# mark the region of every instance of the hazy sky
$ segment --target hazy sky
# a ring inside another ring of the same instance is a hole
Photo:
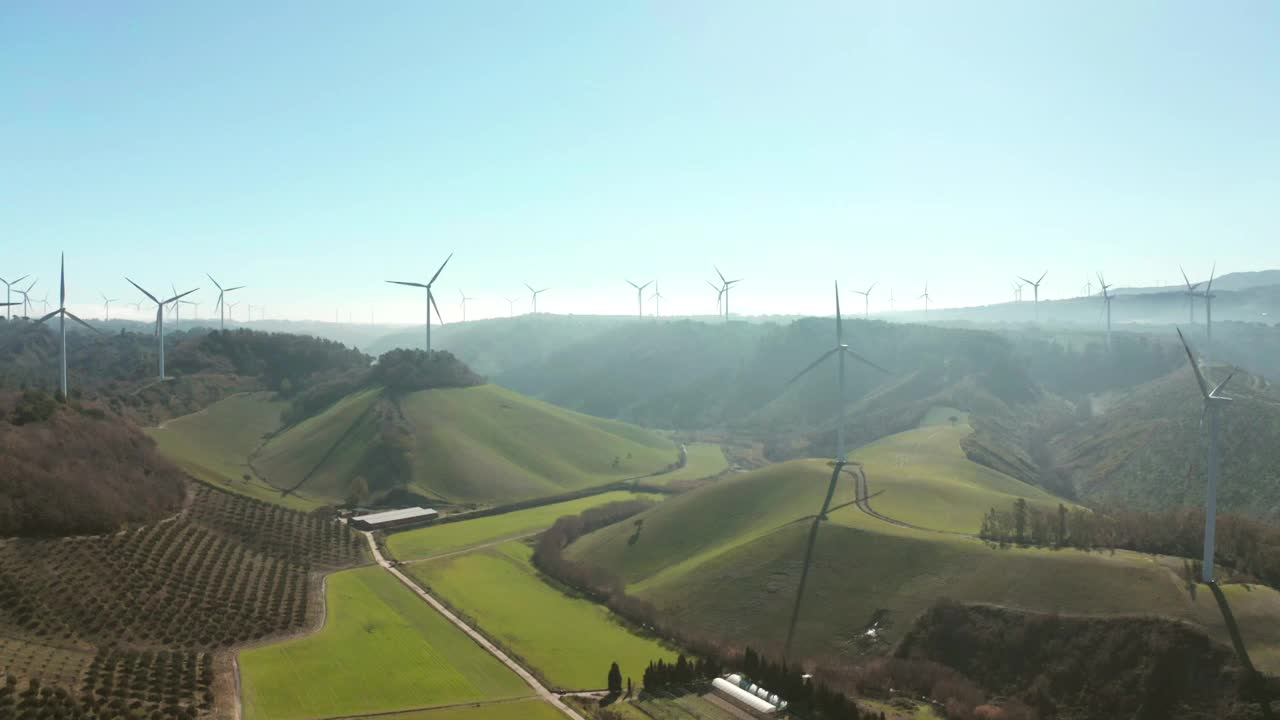
[[[1025,2],[520,2],[10,2],[0,3],[0,277],[33,272],[53,291],[59,250],[68,252],[72,307],[98,306],[97,291],[134,300],[125,272],[147,286],[210,287],[202,272],[252,287],[240,296],[278,317],[332,319],[336,305],[360,318],[418,320],[421,296],[383,279],[425,279],[451,250],[457,253],[438,286],[445,319],[456,319],[458,287],[476,298],[475,315],[506,314],[505,296],[526,298],[522,283],[554,287],[538,303],[550,312],[632,312],[636,295],[622,280],[659,278],[670,312],[713,312],[712,263],[743,282],[732,303],[741,312],[830,312],[830,281],[852,288],[880,281],[872,307],[886,308],[889,288],[909,308],[927,278],[937,306],[1004,301],[1012,274],[1049,271],[1044,296],[1073,296],[1098,268],[1122,285],[1172,282],[1183,262],[1193,274],[1280,266],[1280,5],[1275,2]]]

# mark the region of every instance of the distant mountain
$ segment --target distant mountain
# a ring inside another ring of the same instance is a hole
[[[1213,286],[1214,290],[1237,291],[1269,286],[1280,286],[1280,269],[1237,272],[1222,275],[1213,279]],[[1175,292],[1186,289],[1182,286],[1172,284],[1167,286],[1149,287],[1117,287],[1112,291],[1118,294],[1138,294]],[[1203,283],[1209,281],[1207,277],[1198,278],[1189,276],[1193,283],[1201,283],[1203,290]]]

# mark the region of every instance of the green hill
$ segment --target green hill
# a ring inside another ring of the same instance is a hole
[[[670,440],[642,429],[561,409],[492,385],[426,390],[400,395],[373,386],[348,395],[322,411],[271,436],[255,453],[251,466],[269,487],[316,502],[340,502],[348,497],[354,480],[361,476],[375,494],[401,486],[439,502],[489,504],[557,494],[660,471],[677,459],[677,447]],[[194,418],[173,422],[155,436],[185,464],[238,480],[255,445],[247,441],[270,423],[238,423],[233,419],[248,407],[246,400],[239,404],[221,403],[208,411],[224,421],[205,424]],[[279,416],[279,406],[258,400],[260,412]],[[165,433],[188,433],[180,439],[165,440]]]
[[[1210,593],[1189,594],[1178,573],[1181,562],[1127,552],[1095,553],[1033,549],[1001,549],[968,537],[897,525],[869,516],[853,505],[853,478],[842,482],[832,505],[838,507],[820,529],[796,643],[800,653],[813,656],[883,651],[921,613],[942,597],[1050,612],[1108,615],[1157,614],[1192,621],[1223,642],[1228,638]],[[629,592],[654,603],[662,613],[731,642],[750,637],[753,645],[777,648],[783,640],[798,581],[810,519],[821,504],[831,469],[825,461],[798,460],[734,476],[670,500],[645,513],[638,537],[632,523],[610,527],[579,540],[568,551],[573,559],[611,569],[626,580]],[[865,464],[873,509],[890,517],[899,512],[914,524],[944,530],[980,522],[972,513],[1019,495],[1038,502],[1058,502],[1054,497],[967,461],[957,448],[949,461],[941,455],[945,436],[954,449],[959,429],[925,427],[856,451],[851,459]],[[1280,593],[1261,587],[1228,586],[1255,657],[1273,669],[1280,666]],[[898,451],[916,452],[916,459],[897,465]],[[865,632],[876,617],[882,623],[874,638]]]

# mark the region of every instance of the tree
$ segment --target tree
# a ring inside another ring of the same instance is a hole
[[[608,692],[612,695],[617,695],[621,693],[622,687],[622,677],[618,663],[612,662],[608,675]]]
[[[360,505],[368,499],[369,495],[369,488],[367,480],[362,476],[357,476],[351,483],[348,499],[348,503],[352,505]]]
[[[1014,503],[1015,540],[1020,544],[1024,543],[1027,520],[1027,505],[1026,500],[1022,498],[1018,498]]]
[[[628,676],[627,681],[627,697],[631,697],[634,694],[632,678]]]

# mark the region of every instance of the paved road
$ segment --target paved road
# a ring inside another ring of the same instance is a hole
[[[366,532],[365,535],[376,562],[394,576],[436,610],[524,680],[540,698],[554,706],[567,716],[575,720],[585,720],[580,714],[566,704],[554,693],[545,687],[529,672],[509,657],[480,633],[460,619],[441,603],[411,580],[382,556],[372,534]]]

